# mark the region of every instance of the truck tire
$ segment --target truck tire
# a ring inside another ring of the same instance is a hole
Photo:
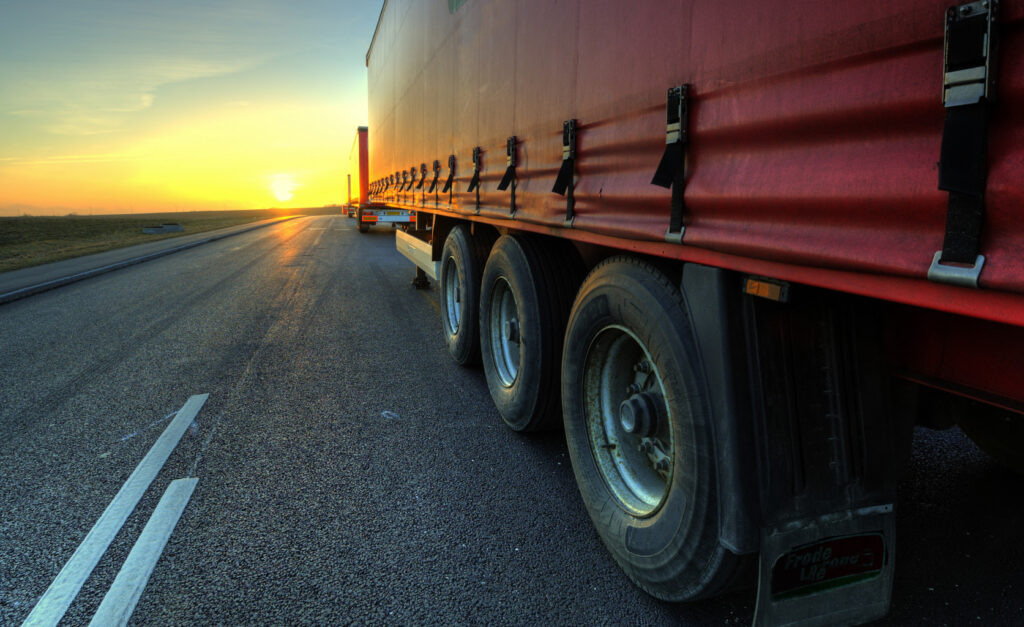
[[[722,460],[717,459],[708,393],[694,336],[679,289],[656,267],[634,258],[618,257],[601,262],[588,276],[579,291],[566,332],[562,369],[563,416],[568,449],[582,498],[602,540],[622,568],[638,586],[659,599],[674,601],[694,600],[725,592],[746,570],[749,560],[731,553],[719,542],[717,472]]]
[[[356,213],[357,229],[359,233],[366,233],[369,229],[369,225],[363,222],[363,213],[361,207],[355,211]]]
[[[480,242],[471,235],[468,226],[460,224],[452,228],[445,241],[442,252],[442,262],[440,274],[440,305],[443,331],[449,353],[457,364],[465,366],[480,363],[478,312],[480,279],[486,253],[482,251]]]
[[[484,267],[480,301],[480,333],[481,351],[486,380],[493,400],[505,423],[515,431],[531,431],[557,428],[561,410],[559,379],[562,341],[573,299],[584,272],[583,264],[574,248],[566,242],[539,236],[516,234],[498,238]]]

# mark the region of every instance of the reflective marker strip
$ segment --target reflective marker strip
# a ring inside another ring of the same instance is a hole
[[[145,588],[149,578],[165,546],[192,494],[198,478],[187,478],[171,482],[124,563],[90,623],[91,626],[123,625],[127,624]]]
[[[208,398],[208,394],[191,396],[130,476],[83,541],[42,596],[22,626],[48,625],[53,626],[58,624],[86,580],[173,450]]]

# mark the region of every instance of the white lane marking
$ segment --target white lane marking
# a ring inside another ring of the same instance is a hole
[[[198,482],[198,478],[185,478],[171,482],[125,561],[91,621],[89,626],[126,625],[130,618],[164,549]]]
[[[401,417],[397,414],[387,410],[383,411],[382,412],[382,417],[386,418],[387,419],[397,419]]]
[[[136,468],[32,610],[22,625],[57,625],[104,553],[168,458],[180,439],[208,398],[208,393],[191,396]]]

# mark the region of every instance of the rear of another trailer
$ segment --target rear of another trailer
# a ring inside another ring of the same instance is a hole
[[[360,126],[357,130],[350,153],[349,164],[349,202],[347,206],[347,212],[350,218],[356,218],[358,231],[363,234],[376,225],[389,225],[394,228],[401,227],[406,228],[415,224],[416,218],[416,210],[406,207],[394,207],[371,199],[369,195],[369,150],[368,127]],[[358,187],[356,196],[352,196],[351,179],[354,172]]]
[[[1024,3],[1016,2],[767,2],[763,0],[619,1],[472,0],[456,3],[387,0],[367,55],[370,125],[376,141],[370,164],[370,203],[419,213],[414,228],[396,238],[398,249],[438,282],[442,328],[451,355],[458,364],[482,364],[491,395],[506,425],[518,431],[563,427],[581,496],[605,545],[632,580],[658,598],[684,601],[714,596],[756,576],[759,624],[830,624],[868,621],[888,611],[895,559],[895,483],[916,423],[938,428],[958,424],[991,455],[1020,471],[1024,433],[1024,161]]]

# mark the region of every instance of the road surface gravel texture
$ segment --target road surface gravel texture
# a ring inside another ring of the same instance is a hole
[[[169,421],[163,420],[194,394],[209,393],[209,399],[75,600],[61,624],[84,625],[92,616],[164,490],[174,478],[197,477],[199,482],[135,610],[131,624],[312,624],[713,625],[750,624],[754,602],[752,589],[685,606],[659,602],[632,586],[601,546],[577,493],[562,433],[522,436],[506,429],[492,406],[482,372],[451,364],[440,330],[436,287],[420,292],[409,286],[414,270],[394,249],[392,231],[381,227],[361,236],[347,217],[301,218],[206,245],[0,306],[0,624],[20,624]],[[993,464],[956,430],[937,433],[920,430],[898,503],[898,557],[890,625],[1015,625],[1024,623],[1024,506],[1020,480]]]

